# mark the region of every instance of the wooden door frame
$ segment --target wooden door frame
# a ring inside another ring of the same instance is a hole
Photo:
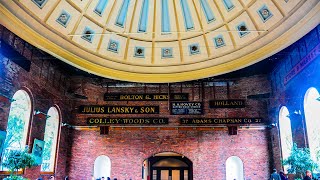
[[[150,180],[154,180],[153,177],[153,170],[157,170],[157,179],[161,178],[160,177],[160,170],[169,170],[169,173],[173,171],[171,170],[180,170],[180,176],[181,177],[183,177],[183,173],[181,173],[182,172],[184,172],[184,170],[188,170],[188,180],[193,180],[193,165],[192,161],[187,158],[183,156],[155,156],[148,158],[148,159],[150,167],[149,173],[150,177]],[[153,167],[154,164],[162,160],[166,159],[168,158],[172,158],[177,159],[187,164],[189,166],[187,167]]]

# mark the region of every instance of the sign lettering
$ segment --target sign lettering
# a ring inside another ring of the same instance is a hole
[[[113,118],[97,117],[93,117],[91,118],[87,118],[87,124],[92,125],[100,125],[119,124],[123,124],[137,125],[156,124],[167,124],[169,123],[168,118]]]
[[[171,105],[171,114],[174,115],[198,115],[203,114],[203,103],[201,102],[172,102]]]
[[[213,124],[255,124],[264,123],[264,120],[261,118],[180,118],[180,124],[208,124],[212,125]]]
[[[95,105],[91,106],[83,105],[81,106],[79,106],[79,113],[82,114],[159,114],[159,106],[103,106]]]
[[[104,96],[104,100],[107,101],[167,101],[169,96],[168,93],[150,94],[128,94],[110,93],[105,93]],[[174,93],[170,94],[170,100],[173,101],[188,101],[188,93]]]
[[[209,107],[212,108],[244,108],[245,106],[245,100],[210,100],[209,103]]]
[[[310,53],[296,64],[285,77],[284,80],[284,84],[286,84],[301,71],[306,67],[315,59],[317,58],[320,53],[320,44],[318,44]]]

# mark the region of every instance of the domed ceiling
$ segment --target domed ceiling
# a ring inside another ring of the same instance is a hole
[[[191,80],[213,76],[236,70],[248,66],[265,58],[281,50],[300,38],[320,23],[320,5],[319,0],[0,0],[0,23],[19,36],[30,43],[68,63],[86,71],[105,77],[122,80],[140,82],[173,82]]]

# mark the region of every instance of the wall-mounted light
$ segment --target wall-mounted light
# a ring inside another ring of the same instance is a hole
[[[301,111],[300,110],[296,110],[295,109],[294,114],[296,114],[299,115],[297,114],[301,115]]]
[[[73,126],[67,123],[63,122],[61,124],[62,127],[73,128]]]
[[[289,118],[293,116],[297,116],[301,115],[301,111],[299,110],[294,110],[294,112],[287,115],[288,116],[285,116]]]
[[[278,124],[277,123],[273,123],[269,125],[266,125],[268,126],[266,127],[271,129],[275,127],[278,127]]]
[[[277,127],[279,125],[277,123],[273,123],[269,125],[272,127]]]
[[[46,113],[39,111],[41,110],[35,110],[34,112],[34,116],[39,118],[40,119],[46,119],[50,117],[50,115],[49,117]]]

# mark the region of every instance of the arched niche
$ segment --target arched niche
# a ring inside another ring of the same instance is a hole
[[[105,177],[106,180],[108,176],[109,177],[110,177],[111,171],[111,162],[109,157],[104,155],[101,155],[97,157],[94,163],[94,175],[95,179],[100,179],[101,177]]]
[[[244,178],[244,172],[243,163],[242,161],[239,157],[235,156],[230,156],[226,161],[226,180],[243,180]]]

